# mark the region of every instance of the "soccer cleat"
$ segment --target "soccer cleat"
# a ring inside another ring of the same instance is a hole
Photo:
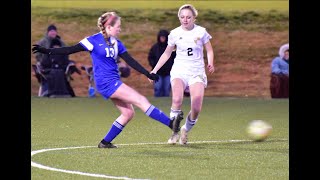
[[[182,145],[186,145],[188,140],[188,133],[186,129],[185,130],[185,126],[184,124],[181,128],[181,135],[179,141],[180,144]]]
[[[105,144],[101,142],[98,144],[98,148],[117,148],[117,146],[112,144],[112,143],[109,142]]]
[[[180,130],[180,123],[183,119],[183,113],[184,112],[180,111],[177,116],[173,119],[172,125],[172,129],[174,133],[178,133]]]
[[[174,132],[173,132],[171,136],[168,141],[168,144],[176,144],[176,143],[179,139],[179,134]]]

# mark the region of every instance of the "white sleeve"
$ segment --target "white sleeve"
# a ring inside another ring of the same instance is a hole
[[[206,44],[212,37],[205,29],[204,36],[203,34],[202,40],[203,44]]]
[[[175,40],[173,39],[175,39],[173,34],[170,32],[170,34],[168,36],[168,46],[175,46]]]
[[[79,42],[88,50],[91,51],[93,50],[93,44],[89,42],[87,38],[84,38],[84,39]]]

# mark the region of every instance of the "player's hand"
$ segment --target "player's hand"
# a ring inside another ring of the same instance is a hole
[[[207,67],[210,74],[211,74],[215,71],[215,67],[212,65],[208,64]]]
[[[159,79],[159,75],[158,75],[154,73],[152,73],[148,74],[147,78],[148,77],[150,82],[155,81],[156,83]]]
[[[157,74],[157,71],[156,73],[153,69],[150,73],[151,74]],[[150,79],[148,79],[150,83],[153,83],[153,80],[148,77]]]
[[[40,52],[39,53],[49,54],[50,52],[50,50],[41,46],[37,44],[34,44],[32,50],[33,54]]]

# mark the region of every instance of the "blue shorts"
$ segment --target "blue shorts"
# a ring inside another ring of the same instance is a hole
[[[122,83],[122,81],[120,80],[113,80],[115,81],[111,81],[103,91],[99,91],[99,92],[105,99],[109,99],[112,94],[119,88]]]

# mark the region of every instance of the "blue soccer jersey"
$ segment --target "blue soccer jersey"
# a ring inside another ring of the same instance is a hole
[[[101,32],[88,37],[87,37],[80,41],[80,44],[89,51],[92,59],[94,78],[97,90],[106,98],[109,98],[123,82],[120,81],[120,77],[116,61],[118,54],[121,54],[127,51],[125,47],[121,41],[113,37],[107,38],[111,45],[107,45],[106,40]]]

